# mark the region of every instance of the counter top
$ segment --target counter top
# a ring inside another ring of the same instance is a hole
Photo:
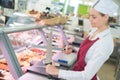
[[[51,80],[53,79],[48,79],[47,77],[36,74],[34,73],[28,72],[26,73],[17,80],[33,80],[31,79],[36,80]]]

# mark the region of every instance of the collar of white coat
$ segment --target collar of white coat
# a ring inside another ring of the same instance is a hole
[[[107,29],[101,32],[97,35],[99,38],[105,37],[106,35],[110,33],[110,28],[107,28]]]
[[[109,32],[110,34],[110,28],[108,28],[103,31],[97,34],[95,38],[93,40],[97,38],[100,38],[98,39],[105,37]],[[93,29],[92,30],[89,34],[89,36],[92,36],[93,34],[97,29],[95,28]]]

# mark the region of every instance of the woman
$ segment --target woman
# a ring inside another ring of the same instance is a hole
[[[114,45],[112,36],[110,32],[109,23],[111,18],[116,11],[117,13],[117,10],[118,6],[111,0],[98,0],[91,9],[90,12],[90,17],[89,19],[93,28],[96,28],[89,33],[88,37],[84,40],[80,46],[78,53],[77,61],[74,66],[73,69],[74,70],[64,70],[58,69],[53,65],[47,65],[46,68],[46,72],[49,74],[54,75],[58,75],[59,78],[62,78],[68,80],[99,80],[99,79],[96,75],[96,74],[104,63],[109,57],[113,51]],[[108,6],[109,5],[111,6]]]

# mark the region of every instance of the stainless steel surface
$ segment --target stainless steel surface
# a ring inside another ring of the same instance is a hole
[[[38,80],[51,80],[47,78],[43,76],[42,76],[32,73],[27,73],[25,74],[17,80],[31,80],[29,79]]]

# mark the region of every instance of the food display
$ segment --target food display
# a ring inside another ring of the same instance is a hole
[[[34,45],[44,45],[43,40],[44,40],[43,37],[42,37],[40,32],[39,31],[35,29],[36,30],[32,30],[20,32],[8,34],[10,41],[14,49],[18,48],[23,47]],[[61,33],[55,32],[53,32],[52,37],[52,42],[53,46],[60,47],[59,44],[60,43],[65,41],[63,40],[62,37]],[[67,34],[66,33],[67,40],[70,44],[71,43],[75,40],[73,35]],[[49,32],[50,32],[49,29],[43,29],[43,30],[45,33],[45,38],[48,38]]]
[[[33,10],[32,10],[28,12],[28,16],[29,15],[35,18],[35,20],[38,24],[43,25],[54,26],[52,25],[65,24],[66,23],[70,16],[65,15],[61,14],[56,14],[45,12],[40,12]]]
[[[36,30],[32,30],[20,32],[8,34],[9,38],[11,43],[14,48],[18,47],[18,49],[21,45],[22,47],[25,46],[32,44],[35,44],[36,45],[42,42],[42,40],[41,35],[39,31],[35,29]]]
[[[31,66],[32,66],[31,63],[33,61],[39,61],[45,58],[46,52],[45,50],[37,48],[29,48],[31,49],[27,49],[17,53],[16,54],[18,60],[21,68],[22,68],[23,72],[24,73],[25,73],[28,67]],[[9,68],[5,59],[1,59],[0,62],[0,66],[1,74],[0,78],[1,76],[3,79],[8,76],[9,73],[11,76],[9,76],[9,77],[13,76],[10,74],[9,69]],[[7,80],[13,80],[11,79],[4,79]],[[57,52],[53,52],[54,54]],[[4,70],[4,74],[3,72]]]

